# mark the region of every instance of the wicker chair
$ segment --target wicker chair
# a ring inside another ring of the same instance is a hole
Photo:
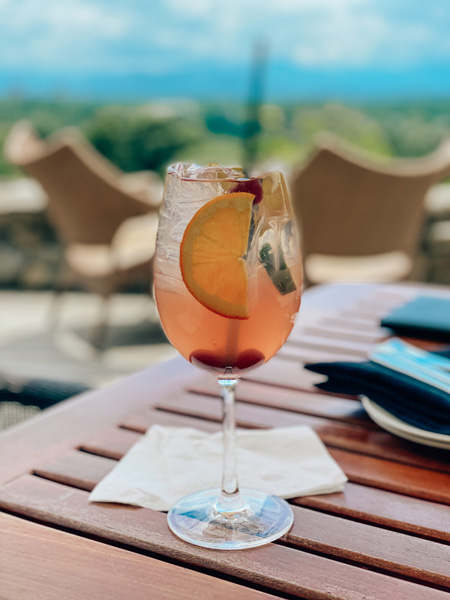
[[[72,284],[77,284],[101,295],[106,303],[114,292],[134,280],[144,281],[150,294],[152,289],[152,264],[155,246],[159,207],[162,197],[162,188],[156,175],[149,172],[124,174],[97,152],[75,127],[63,129],[45,140],[38,138],[29,122],[20,120],[12,129],[5,143],[4,152],[6,159],[19,166],[28,174],[39,182],[47,194],[49,218],[55,228],[64,248],[61,272],[56,292],[60,292]],[[107,307],[103,306],[101,321],[98,325],[96,338],[101,339],[106,323]]]
[[[301,236],[306,285],[335,281],[393,281],[422,278],[426,267],[421,252],[422,233],[425,219],[424,200],[427,192],[431,186],[450,174],[450,138],[446,138],[435,152],[419,159],[400,159],[382,163],[330,134],[322,134],[316,140],[316,148],[310,158],[293,176],[291,182],[291,196],[301,232]]]

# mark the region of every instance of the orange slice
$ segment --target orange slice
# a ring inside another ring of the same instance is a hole
[[[247,319],[249,315],[247,294],[248,280],[246,264],[243,257],[247,251],[249,232],[254,194],[238,192],[216,197],[198,210],[186,228],[180,248],[180,266],[183,279],[188,289],[201,304],[217,314],[230,318]]]

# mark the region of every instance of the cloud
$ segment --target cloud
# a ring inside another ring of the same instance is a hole
[[[264,6],[260,0],[191,0],[187,2],[184,0],[166,0],[168,6],[176,13],[195,18],[208,18],[212,13],[219,21],[226,14],[239,12],[244,13],[250,19],[255,18],[259,15],[264,15],[268,12],[272,14],[303,14],[311,12],[320,12],[327,11],[332,12],[346,8],[350,9],[359,6],[370,4],[372,0],[279,0],[274,4]]]
[[[178,31],[178,45],[187,49],[189,54],[197,59],[208,54],[218,61],[231,61],[235,63],[247,59],[255,39],[261,38],[268,42],[272,59],[290,61],[309,68],[381,66],[386,67],[405,67],[432,59],[450,57],[450,39],[448,32],[450,17],[447,0],[427,0],[426,7],[421,0],[399,0],[393,3],[389,0],[278,0],[264,5],[260,0],[229,0],[225,2],[214,0],[167,0]],[[201,22],[201,31],[196,30]]]
[[[334,14],[334,19],[324,20],[315,20],[309,23],[308,29],[293,50],[293,57],[296,62],[307,67],[314,67],[344,65],[350,67],[367,65],[398,68],[412,66],[416,63],[429,59],[430,55],[443,56],[450,54],[450,45],[448,35],[439,33],[440,29],[423,22],[410,22],[405,18],[402,23],[388,19],[385,15],[377,14],[372,10]]]
[[[14,0],[0,0],[0,22],[5,27],[0,30],[0,60],[3,66],[34,66],[38,68],[44,66],[64,66],[68,69],[82,65],[94,64],[103,53],[103,48],[112,42],[125,39],[129,33],[129,15],[124,12],[113,12],[109,10],[107,4],[95,3],[88,0],[47,0],[44,4],[36,0],[21,0],[20,5]]]
[[[426,7],[421,0],[399,0],[394,3],[389,0],[279,0],[270,4],[255,0],[151,0],[45,0],[0,0],[0,62],[2,66],[35,68],[66,72],[136,72],[150,73],[195,68],[195,64],[203,61],[238,68],[248,62],[255,40],[261,39],[267,42],[271,60],[289,62],[313,69],[336,67],[407,66],[422,61],[450,58],[449,15],[447,0],[427,0]]]
[[[96,31],[99,37],[115,37],[125,32],[126,13],[115,14],[108,10],[108,6],[86,0],[65,0],[63,4],[58,0],[48,0],[43,4],[35,0],[21,0],[19,8],[17,0],[1,0],[0,5],[0,14],[1,22],[8,24],[7,30],[20,35],[41,29],[53,35],[63,32],[65,34],[77,34],[79,30],[90,31]]]

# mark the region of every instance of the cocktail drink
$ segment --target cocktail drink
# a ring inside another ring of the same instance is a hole
[[[273,540],[286,532],[292,524],[292,512],[285,500],[253,490],[239,490],[236,474],[234,448],[234,391],[237,380],[242,373],[263,364],[275,354],[289,335],[299,308],[302,276],[299,246],[285,184],[281,173],[269,173],[258,178],[246,179],[240,170],[213,165],[206,167],[180,163],[170,168],[166,179],[164,203],[158,232],[154,280],[156,302],[163,327],[170,341],[193,365],[211,372],[216,376],[221,388],[224,408],[223,429],[224,452],[222,490],[202,491],[180,500],[168,514],[169,527],[183,539],[205,547],[228,549],[253,547]]]

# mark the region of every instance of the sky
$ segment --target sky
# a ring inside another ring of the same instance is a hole
[[[446,98],[450,96],[450,0],[177,0],[0,0],[0,96],[15,93],[50,97],[61,94],[80,98],[132,100],[191,97],[201,99],[239,99],[248,92],[252,55],[257,44],[265,49],[263,88],[267,100]]]

